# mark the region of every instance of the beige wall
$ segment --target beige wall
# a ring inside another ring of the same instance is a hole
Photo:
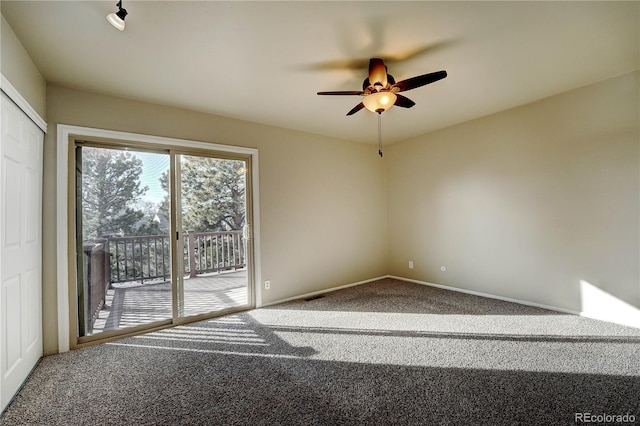
[[[1,17],[0,68],[1,72],[39,115],[46,120],[46,82],[43,78],[19,40],[3,16]]]
[[[263,303],[381,276],[387,273],[387,242],[383,163],[379,158],[375,147],[191,111],[94,94],[50,85],[47,91],[47,119],[50,130],[45,138],[44,231],[44,353],[56,352],[57,346],[56,275],[56,124],[65,124],[257,148],[259,152],[259,178],[262,278],[271,280],[271,290],[263,292]]]
[[[47,90],[47,120],[51,130],[45,138],[44,231],[44,334],[45,354],[57,351],[55,188],[56,164],[56,124],[59,123],[259,148],[262,278],[272,280],[272,289],[264,294],[264,303],[388,274],[441,284],[573,310],[582,311],[580,280],[588,282],[632,306],[640,307],[639,241],[640,237],[639,88],[640,73],[636,72],[426,135],[388,147],[381,162],[374,147],[185,110],[51,86]],[[406,267],[410,259],[416,264],[412,271]]]
[[[640,235],[639,186],[639,72],[634,72],[520,107],[425,135],[390,147],[386,154],[389,215],[390,274],[578,311],[582,311],[580,281],[586,281],[635,308],[640,307],[639,240]],[[415,269],[408,270],[408,260],[415,261]]]

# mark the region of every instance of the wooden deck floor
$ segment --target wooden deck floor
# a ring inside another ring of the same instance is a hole
[[[136,326],[172,318],[171,286],[169,282],[152,284],[137,284],[121,285],[107,291],[106,308],[101,310],[93,328],[93,334]],[[184,278],[184,317],[248,305],[247,276],[246,270],[231,272],[209,274],[192,278]]]

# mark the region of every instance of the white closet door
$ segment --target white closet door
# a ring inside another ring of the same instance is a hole
[[[0,403],[0,412],[5,408],[42,355],[42,274],[41,270],[42,264],[42,174],[43,132],[2,92],[1,112],[0,177],[1,182],[0,215]]]

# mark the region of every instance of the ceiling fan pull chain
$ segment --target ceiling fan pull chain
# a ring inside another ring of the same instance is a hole
[[[383,157],[382,149],[382,145],[381,126],[381,112],[378,112],[378,132],[379,152],[379,156],[382,157]]]

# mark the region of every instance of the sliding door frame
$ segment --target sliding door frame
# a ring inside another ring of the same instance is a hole
[[[246,261],[247,269],[252,274],[247,276],[248,306],[253,307],[257,306],[255,293],[260,281],[256,280],[254,256],[256,252],[254,244],[255,239],[251,231],[255,215],[254,208],[254,174],[252,156],[248,155],[210,150],[177,148],[170,150],[170,183],[172,190],[171,211],[172,233],[180,232],[179,238],[171,238],[171,251],[177,253],[181,252],[183,248],[183,239],[181,223],[177,223],[178,217],[182,218],[182,213],[178,214],[177,210],[182,210],[181,203],[181,195],[180,182],[176,179],[182,175],[179,157],[183,155],[204,157],[227,160],[237,160],[245,162],[246,166],[245,195],[245,222],[249,227],[248,237],[246,241]],[[173,325],[177,325],[197,321],[211,317],[209,313],[198,314],[187,317],[183,317],[178,314],[184,307],[183,281],[172,287],[173,302]],[[182,267],[178,263],[178,256],[174,256],[172,267],[172,282],[185,279],[178,276],[182,272]],[[178,287],[181,287],[180,292],[181,300],[178,296]],[[217,311],[223,315],[227,310]],[[182,299],[182,307],[177,305]]]
[[[170,138],[58,124],[57,167],[57,246],[58,282],[57,286],[58,324],[58,352],[65,352],[70,349],[107,341],[126,336],[209,318],[212,314],[205,314],[184,318],[174,318],[158,323],[152,328],[147,326],[133,327],[125,331],[101,333],[99,339],[79,340],[75,327],[70,327],[77,322],[77,311],[74,303],[76,280],[75,253],[76,249],[75,224],[75,141],[86,141],[108,147],[139,149],[145,151],[170,152],[170,166],[173,172],[175,153],[242,160],[247,162],[247,222],[251,226],[247,248],[247,256],[248,270],[252,273],[248,277],[248,307],[258,307],[262,305],[260,286],[260,259],[258,149],[179,139]],[[172,201],[172,214],[175,214],[175,201]]]
[[[75,194],[68,197],[69,204],[68,208],[69,216],[73,217],[74,227],[69,230],[69,236],[73,235],[73,241],[69,239],[69,258],[75,257],[74,269],[75,273],[75,279],[71,278],[69,284],[69,317],[70,325],[75,324],[79,328],[80,312],[86,306],[80,306],[79,283],[83,279],[82,274],[84,273],[79,266],[82,255],[80,232],[83,220],[79,215],[81,208],[79,194],[81,190],[81,182],[79,178],[78,161],[82,157],[79,153],[78,148],[94,148],[124,152],[141,152],[163,154],[170,158],[170,149],[162,146],[132,141],[128,142],[101,138],[90,137],[70,136],[69,141],[70,158],[74,159],[74,165],[69,167],[76,172],[70,174],[69,178],[74,182]],[[88,335],[80,335],[82,330],[70,328],[70,348],[74,349],[119,338],[123,336],[133,335],[150,330],[155,330],[175,325],[172,321],[172,317],[150,323]],[[173,268],[173,253],[172,249],[170,253],[171,269],[171,281],[174,281]],[[175,234],[175,230],[171,228],[168,235],[170,237]],[[170,297],[174,297],[173,285]]]

